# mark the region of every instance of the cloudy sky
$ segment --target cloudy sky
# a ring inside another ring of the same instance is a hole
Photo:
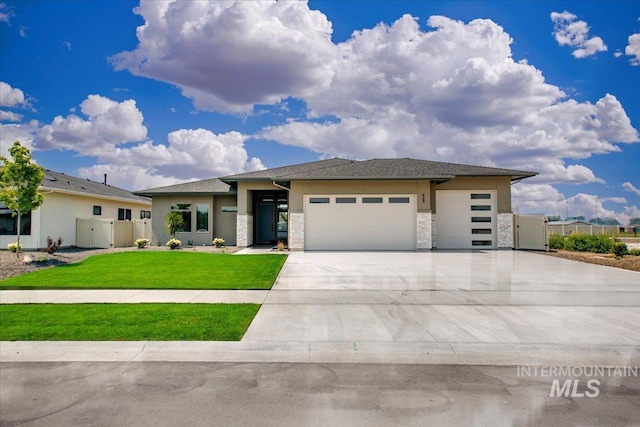
[[[514,206],[521,212],[613,217],[624,223],[640,213],[640,2],[577,2],[293,1],[225,2],[203,1],[29,1],[0,2],[0,151],[4,156],[14,139],[30,147],[37,162],[47,168],[98,181],[107,172],[110,184],[134,190],[338,156],[355,159],[404,157],[539,171],[539,176],[513,186]]]

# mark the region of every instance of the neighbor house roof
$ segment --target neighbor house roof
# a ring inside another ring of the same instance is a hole
[[[537,172],[440,162],[403,158],[395,159],[376,159],[360,161],[336,158],[326,160],[229,176],[220,179],[226,182],[232,182],[254,180],[276,180],[280,181],[301,180],[381,180],[404,179],[421,179],[448,180],[458,176],[508,176],[513,180],[534,176]]]
[[[549,221],[547,225],[565,226],[572,225],[599,225],[597,224],[593,224],[586,221],[580,220],[569,220],[567,221]]]
[[[145,196],[164,195],[179,194],[183,195],[187,194],[192,195],[214,195],[235,194],[230,185],[216,178],[202,180],[184,183],[133,192],[136,194]]]
[[[115,199],[128,200],[134,202],[151,203],[148,199],[138,196],[127,190],[102,183],[76,177],[47,169],[46,168],[44,177],[40,186],[41,188],[66,193],[82,194],[90,196]]]

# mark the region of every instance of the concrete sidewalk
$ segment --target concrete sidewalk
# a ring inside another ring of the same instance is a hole
[[[0,342],[0,362],[126,362],[165,361],[188,362],[238,362],[333,363],[414,364],[486,365],[501,366],[531,365],[550,366],[640,366],[640,346],[584,345],[452,343],[400,342],[315,342],[251,341],[227,342],[171,341],[167,342],[147,341],[103,342],[47,341],[19,341],[15,342]]]

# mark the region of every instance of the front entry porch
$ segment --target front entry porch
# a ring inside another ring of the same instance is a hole
[[[282,241],[287,247],[288,237],[288,191],[252,191],[252,197],[254,209],[253,234],[255,236],[254,245],[275,245]]]

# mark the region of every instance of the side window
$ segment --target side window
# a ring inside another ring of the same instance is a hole
[[[93,208],[93,215],[101,215],[102,213],[102,207],[97,205],[94,205]]]
[[[118,220],[129,220],[129,222],[132,218],[132,213],[131,209],[119,208],[118,211]]]
[[[171,204],[171,211],[179,212],[182,216],[183,224],[179,232],[191,232],[192,228],[192,205],[184,203]]]

